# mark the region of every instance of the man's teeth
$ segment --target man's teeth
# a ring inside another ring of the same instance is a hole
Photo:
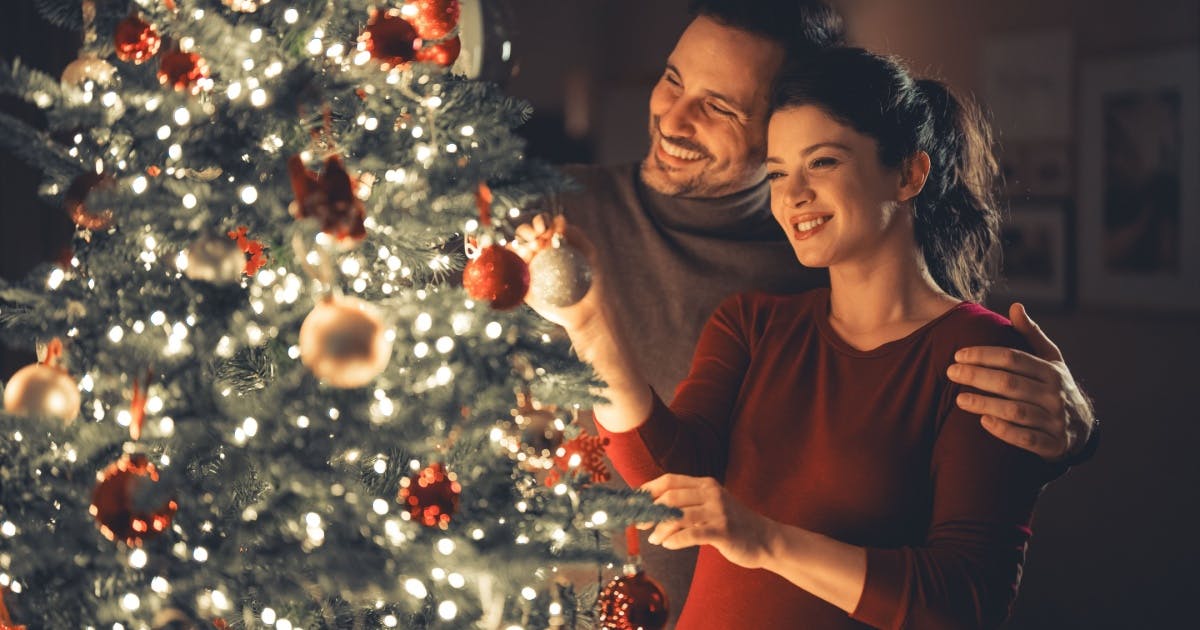
[[[702,153],[685,150],[669,143],[664,139],[660,141],[660,146],[663,148],[664,152],[673,157],[685,160],[697,160],[704,156]]]
[[[825,216],[802,222],[795,224],[795,229],[800,232],[809,231],[831,219],[833,217]]]

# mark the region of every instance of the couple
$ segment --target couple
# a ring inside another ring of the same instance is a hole
[[[709,2],[700,2],[651,97],[651,151],[640,167],[572,170],[586,190],[560,202],[573,229],[567,237],[590,253],[597,276],[591,292],[572,308],[533,307],[565,327],[576,348],[608,385],[594,416],[623,479],[684,512],[681,519],[657,525],[648,541],[668,549],[702,546],[680,628],[886,627],[947,628],[995,626],[1005,618],[1016,591],[1034,503],[1041,487],[1084,450],[1092,413],[1048,339],[1015,307],[1016,328],[976,304],[988,288],[987,262],[997,239],[998,215],[992,195],[995,173],[986,127],[936,81],[914,81],[898,63],[855,49],[839,49],[842,28],[836,14],[817,2]],[[648,558],[651,574],[669,581],[687,572],[658,567]],[[810,268],[828,268],[828,288],[818,288],[825,280]]]

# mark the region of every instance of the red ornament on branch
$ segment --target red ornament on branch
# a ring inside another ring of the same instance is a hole
[[[89,209],[86,203],[87,197],[95,190],[111,187],[115,183],[112,178],[93,172],[87,172],[75,178],[69,186],[64,196],[64,205],[71,219],[78,227],[89,230],[98,231],[108,229],[113,223],[113,212],[109,209],[97,210]]]
[[[228,238],[236,240],[238,246],[245,255],[246,259],[243,270],[243,274],[252,278],[261,268],[267,264],[268,260],[264,244],[259,241],[247,238],[248,228],[240,225],[236,230],[227,232]]]
[[[0,587],[0,630],[26,630],[26,626],[13,623],[4,601],[4,595],[8,590],[8,586]]]
[[[599,596],[598,601],[600,608],[600,627],[605,630],[659,630],[666,626],[669,616],[667,597],[659,584],[645,574],[640,562],[638,533],[636,527],[630,525],[625,532],[630,557],[623,569],[623,574],[609,582]]]
[[[346,170],[339,156],[331,155],[326,159],[323,172],[319,174],[308,169],[300,156],[294,156],[288,160],[288,170],[296,200],[289,206],[289,211],[295,218],[314,218],[320,221],[322,231],[334,237],[340,245],[347,247],[355,245],[365,237],[365,206],[355,193],[356,183]]]
[[[157,75],[160,83],[164,85],[170,85],[176,91],[186,91],[194,95],[211,88],[212,83],[209,77],[209,69],[206,61],[198,54],[175,49],[163,56]]]
[[[169,527],[178,506],[174,498],[166,496],[162,487],[158,486],[159,475],[157,470],[144,454],[124,455],[98,475],[99,481],[93,492],[89,513],[96,518],[101,533],[110,540],[124,542],[130,546],[140,546],[144,540],[159,535]]]
[[[457,510],[462,489],[454,473],[447,471],[442,463],[435,463],[400,481],[401,486],[396,499],[406,507],[405,517],[414,519],[427,527],[436,527],[447,529],[450,519]]]
[[[119,22],[114,31],[114,43],[116,56],[123,61],[141,64],[155,55],[158,51],[162,42],[161,37],[153,27],[144,21],[136,13],[132,13],[127,17]]]
[[[607,481],[612,477],[604,461],[608,439],[582,432],[576,437],[559,447],[555,452],[554,467],[547,476],[546,485],[553,486],[565,477],[573,477],[581,472],[589,476],[592,483]]]
[[[411,20],[421,38],[436,40],[444,38],[456,27],[461,13],[461,8],[459,0],[416,0],[411,5],[416,7],[416,13]]]
[[[417,52],[416,60],[418,61],[438,64],[443,67],[448,67],[454,64],[458,57],[461,51],[461,42],[458,35],[442,42],[430,44],[428,43]]]
[[[403,65],[413,61],[422,45],[422,40],[414,26],[403,17],[400,9],[392,8],[386,10],[372,9],[367,25],[358,38],[358,49],[369,52],[371,57],[380,61],[384,69]]]
[[[528,266],[518,254],[500,245],[493,244],[483,249],[480,254],[466,265],[463,272],[463,286],[471,297],[477,300],[489,302],[492,308],[499,310],[509,310],[521,304],[529,288],[530,280]]]

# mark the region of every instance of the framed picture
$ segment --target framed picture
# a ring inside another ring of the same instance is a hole
[[[1200,53],[1194,50],[1089,63],[1083,69],[1080,94],[1082,113],[1079,153],[1080,297],[1085,303],[1192,309],[1200,308]]]
[[[1047,140],[1043,141],[1009,142],[1004,145],[1000,159],[1001,167],[1004,175],[1005,193],[1012,198],[1035,197],[1048,197],[1065,198],[1071,196],[1073,181],[1069,143],[1063,141]]]
[[[1068,300],[1068,265],[1067,216],[1063,203],[1041,203],[1015,203],[1010,210],[1009,216],[1002,226],[1001,237],[1003,251],[1002,280],[996,288],[996,293],[1008,299],[1065,307]]]

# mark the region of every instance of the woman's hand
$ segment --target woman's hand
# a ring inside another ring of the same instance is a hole
[[[768,560],[775,522],[749,509],[734,497],[715,479],[673,474],[665,474],[645,484],[640,488],[650,492],[656,503],[682,509],[683,518],[658,524],[647,541],[671,550],[700,545],[712,545],[729,561],[746,568],[762,568]]]
[[[565,307],[557,307],[541,301],[531,292],[526,297],[526,303],[547,320],[564,327],[571,334],[577,333],[588,328],[599,312],[603,280],[596,264],[595,248],[581,230],[566,224],[565,218],[558,216],[551,219],[545,214],[539,214],[529,223],[518,226],[515,231],[517,239],[511,248],[528,263],[545,247],[549,246],[550,239],[558,232],[567,244],[573,247],[585,256],[591,268],[591,287],[579,302]]]

